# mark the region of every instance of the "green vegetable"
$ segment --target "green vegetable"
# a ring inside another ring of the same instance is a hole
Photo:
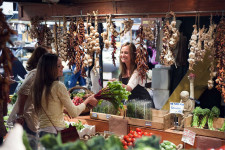
[[[225,118],[224,120],[224,124],[223,122],[222,128],[219,129],[220,131],[225,132]]]
[[[84,142],[79,140],[78,140],[74,142],[69,142],[62,145],[61,145],[53,146],[55,147],[51,150],[88,150],[88,149]]]
[[[11,102],[9,103],[14,104],[15,104],[16,101],[18,96],[17,93],[14,93],[12,99],[11,97]]]
[[[203,114],[203,119],[202,117],[201,122],[199,128],[204,128],[208,120],[209,114],[210,114],[210,110],[206,108],[202,110]]]
[[[85,128],[81,121],[79,120],[77,121],[79,122],[74,124],[73,122],[72,126],[75,126],[78,131],[83,130],[81,129]]]
[[[99,150],[98,149],[100,150],[103,149],[104,144],[105,146],[105,141],[104,137],[100,136],[96,136],[86,142],[87,145],[89,149],[95,150]]]
[[[219,117],[220,113],[220,111],[215,105],[211,110],[209,115],[208,122],[208,127],[210,130],[214,130],[213,125],[213,119]]]
[[[124,109],[123,104],[121,101],[122,100],[128,100],[128,96],[131,94],[128,90],[127,92],[126,89],[122,87],[122,82],[118,81],[114,81],[112,82],[108,82],[107,87],[106,87],[101,90],[96,94],[94,95],[96,99],[102,100],[100,99],[106,100],[112,103],[116,110],[120,109],[118,108]]]
[[[29,142],[26,131],[23,132],[23,138],[22,136],[23,140],[23,143],[26,149],[27,150],[32,150],[31,146],[30,146]]]
[[[111,136],[107,139],[106,139],[104,148],[107,150],[123,150],[123,146],[119,138],[113,135]]]
[[[145,136],[141,138],[136,140],[134,148],[134,150],[144,150],[146,148],[147,150],[147,148],[152,150],[159,149],[160,145],[159,147],[159,143],[160,139],[154,135],[150,136],[152,137]]]
[[[7,121],[9,117],[10,116],[5,116],[3,117],[4,121]]]
[[[49,149],[53,149],[54,146],[61,146],[62,145],[61,136],[59,133],[56,138],[55,136],[51,134],[47,134],[42,137],[40,139],[41,144],[45,147],[45,148],[51,150]]]
[[[193,116],[192,127],[198,127],[199,125],[199,116],[203,114],[203,109],[199,107],[196,107],[193,111]]]
[[[134,101],[128,101],[127,106],[127,117],[130,117],[135,118],[135,106]]]
[[[174,150],[172,149],[176,150],[176,145],[173,143],[169,141],[165,140],[160,144],[161,150]]]
[[[40,139],[41,144],[43,145],[46,150],[123,150],[123,146],[119,138],[115,136],[111,136],[107,139],[105,141],[104,137],[100,136],[96,136],[90,139],[85,143],[82,141],[78,140],[74,142],[70,142],[62,144],[61,140],[61,136],[60,134],[56,137],[53,135],[47,134]]]

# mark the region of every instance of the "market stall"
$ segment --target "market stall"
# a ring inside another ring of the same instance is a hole
[[[203,3],[199,1],[184,1],[181,5],[179,1],[165,2],[153,2],[151,6],[147,0],[142,3],[135,1],[128,3],[122,0],[116,1],[76,2],[71,6],[53,2],[46,4],[41,2],[37,3],[29,3],[23,2],[19,3],[20,19],[32,21],[29,32],[31,38],[37,40],[37,45],[45,46],[52,45],[56,53],[67,63],[69,68],[76,64],[75,74],[80,71],[82,76],[90,81],[95,76],[99,77],[98,82],[92,82],[92,88],[89,81],[87,87],[73,88],[69,90],[70,98],[74,105],[79,105],[87,98],[86,94],[95,93],[95,98],[99,100],[99,105],[92,109],[88,106],[81,116],[74,118],[64,117],[68,128],[74,125],[78,131],[79,137],[84,143],[74,142],[63,146],[78,146],[84,144],[83,148],[97,147],[96,143],[102,143],[103,148],[114,147],[106,142],[118,141],[118,148],[125,149],[140,149],[144,147],[151,147],[157,149],[201,149],[218,148],[225,145],[225,114],[224,65],[225,21],[223,17],[225,2],[218,1]],[[117,55],[120,44],[124,42],[117,40],[127,36],[134,42],[137,48],[135,61],[137,65],[137,70],[142,81],[148,78],[152,84],[148,91],[153,92],[153,103],[147,100],[128,100],[130,93],[122,83],[116,81],[107,83],[107,87],[103,87],[103,68],[104,58],[102,52],[110,49],[111,55],[111,63],[116,66]],[[6,103],[8,81],[4,79],[1,85],[4,92],[0,98]],[[3,45],[1,57],[6,57],[1,62],[8,60],[6,53],[7,49],[5,45],[7,39],[1,43]],[[44,147],[49,146],[47,135],[45,140],[40,140]],[[120,30],[116,27],[117,18],[122,18]],[[11,69],[9,63],[4,69],[7,77]],[[153,63],[157,63],[149,74],[149,63]],[[55,24],[51,26],[46,25],[48,20],[54,20]],[[141,18],[139,24],[135,23],[135,18]],[[11,31],[7,34],[14,34],[5,24],[4,27]],[[155,58],[148,53],[155,51]],[[56,146],[61,147],[58,137]],[[157,5],[152,11],[146,11]],[[99,83],[98,89],[92,90]],[[217,10],[209,5],[217,6]],[[56,9],[63,9],[60,13]],[[89,68],[86,74],[85,68]],[[99,135],[105,138],[100,139]],[[139,6],[134,9],[134,5]],[[75,12],[73,8],[78,8]],[[111,136],[113,133],[116,137]]]

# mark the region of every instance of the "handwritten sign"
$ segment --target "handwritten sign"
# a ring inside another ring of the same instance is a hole
[[[170,113],[174,113],[183,114],[184,104],[185,103],[180,103],[170,102]]]
[[[190,130],[184,128],[183,137],[182,135],[182,140],[180,141],[182,141],[193,146],[194,144],[196,133]]]

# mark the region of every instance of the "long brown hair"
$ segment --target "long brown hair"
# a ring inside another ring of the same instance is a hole
[[[135,63],[136,55],[136,48],[134,44],[129,42],[127,42],[121,46],[121,49],[126,46],[129,46],[130,58],[131,58],[130,61],[130,75],[132,75],[134,71],[137,67],[137,64]],[[121,62],[121,58],[120,61],[120,68],[119,66],[120,70],[120,78],[122,78],[122,76],[126,75],[126,73],[127,67],[125,63]]]
[[[48,53],[47,49],[44,48],[40,46],[38,46],[33,52],[30,58],[28,59],[26,67],[27,70],[30,71],[36,68],[39,60],[41,56],[45,54],[46,53]]]
[[[49,103],[48,99],[49,93],[50,95],[51,87],[52,83],[57,80],[57,72],[58,74],[57,66],[58,56],[54,54],[47,53],[41,57],[37,66],[37,70],[35,78],[33,85],[32,93],[34,102],[34,107],[36,112],[38,112],[41,108],[41,101],[44,90],[45,88],[45,96],[47,108]]]

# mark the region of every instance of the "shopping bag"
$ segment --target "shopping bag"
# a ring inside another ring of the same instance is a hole
[[[61,135],[61,138],[63,143],[77,141],[75,140],[79,139],[79,136],[77,130],[75,126],[70,125],[69,128],[67,128],[63,130],[60,131]]]

